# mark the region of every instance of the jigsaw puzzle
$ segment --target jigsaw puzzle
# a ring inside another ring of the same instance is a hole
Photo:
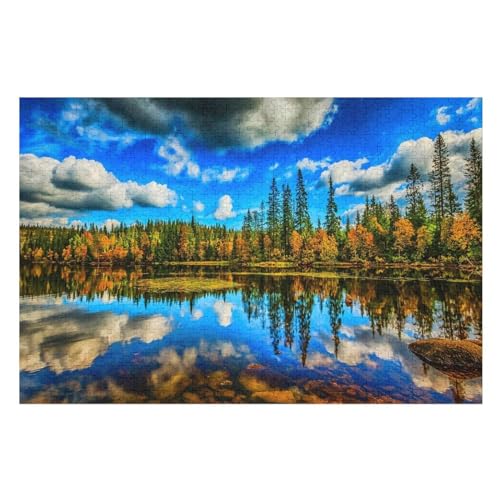
[[[22,98],[20,105],[20,401],[24,403],[478,403],[482,402],[482,100],[471,98],[227,98]]]

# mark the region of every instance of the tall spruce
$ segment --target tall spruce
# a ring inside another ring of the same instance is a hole
[[[329,236],[334,236],[338,242],[340,238],[340,219],[337,215],[337,205],[335,199],[335,190],[331,176],[330,175],[328,186],[328,196],[326,212],[326,231]]]
[[[279,192],[275,178],[273,178],[269,194],[268,200],[267,223],[267,229],[269,237],[271,240],[273,248],[280,248],[281,228],[281,212]]]
[[[284,185],[282,195],[282,213],[281,236],[282,247],[285,254],[287,256],[291,255],[291,251],[290,238],[294,228],[293,205],[291,188],[287,185]]]
[[[438,223],[446,216],[450,216],[457,212],[458,208],[458,202],[451,183],[451,178],[449,166],[449,153],[444,138],[439,133],[434,142],[434,147],[432,167],[430,178],[432,186],[434,214]]]
[[[296,229],[303,238],[309,237],[312,233],[312,225],[309,213],[307,192],[306,191],[303,178],[302,170],[298,169],[296,190],[295,211],[295,223]]]
[[[388,207],[389,217],[389,226],[391,231],[394,231],[395,225],[395,224],[401,217],[400,210],[395,200],[393,195],[391,195]]]
[[[420,174],[418,169],[412,162],[409,173],[406,179],[407,186],[406,187],[406,197],[407,201],[406,216],[412,223],[415,229],[417,229],[424,225],[427,216],[422,190],[423,187]]]
[[[467,181],[467,191],[465,201],[465,206],[470,215],[478,224],[482,225],[482,154],[474,138],[472,139],[470,145],[469,156],[467,159],[465,172]]]

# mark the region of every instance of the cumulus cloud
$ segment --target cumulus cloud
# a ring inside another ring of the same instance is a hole
[[[270,169],[268,170],[272,171],[276,170],[279,166],[280,164],[277,162],[276,162],[268,168]]]
[[[203,212],[205,208],[205,205],[200,201],[195,200],[194,202],[193,200],[193,209],[197,212]]]
[[[180,142],[177,137],[171,136],[166,139],[164,144],[158,149],[158,155],[168,161],[165,166],[165,171],[170,175],[176,176],[185,171],[190,178],[197,178],[200,173],[200,168],[198,164],[192,160],[189,152]]]
[[[21,217],[33,217],[45,215],[69,215],[75,210],[113,210],[123,208],[129,208],[135,205],[156,207],[175,206],[177,202],[177,194],[164,184],[159,184],[154,181],[142,185],[134,181],[121,182],[98,161],[83,159],[77,159],[72,156],[66,158],[61,162],[49,157],[38,157],[32,154],[21,154],[20,159],[20,183]]]
[[[270,142],[281,141],[290,143],[307,136],[325,125],[330,123],[337,109],[331,98],[240,98],[236,99],[218,98],[178,99],[139,99],[102,99],[101,102],[113,113],[122,119],[133,128],[155,134],[167,134],[173,132],[180,118],[196,134],[208,144],[217,147],[226,148],[230,147],[253,148]]]
[[[113,228],[121,226],[120,225],[120,221],[119,221],[115,219],[108,219],[100,226],[104,228],[105,228],[109,231],[111,231]]]
[[[322,160],[315,161],[307,157],[302,159],[297,162],[297,168],[314,172],[319,169],[323,169],[329,166],[329,157]]]
[[[231,197],[226,194],[219,198],[218,206],[213,216],[218,220],[223,220],[234,217],[237,215],[233,208],[233,202]]]
[[[207,183],[207,182],[216,181],[220,183],[232,182],[234,180],[242,180],[246,178],[249,173],[247,169],[236,167],[231,169],[225,168],[220,170],[213,168],[205,169],[202,173],[201,178],[202,182]]]
[[[24,217],[20,217],[20,225],[45,226],[62,227],[66,227],[69,223],[69,219],[66,217],[30,217],[28,218]]]
[[[445,111],[449,110],[448,109],[448,106],[443,106],[439,108],[438,107],[436,114],[436,120],[440,125],[444,125],[448,123],[451,119],[451,115]]]
[[[473,98],[464,106],[457,108],[456,113],[459,115],[465,114],[474,110],[479,106],[481,100],[478,98]]]
[[[336,195],[347,194],[361,195],[370,194],[386,199],[392,194],[397,198],[405,195],[401,188],[408,174],[411,163],[415,163],[421,174],[424,182],[428,180],[432,166],[433,146],[433,140],[428,137],[422,137],[415,140],[409,140],[402,142],[388,162],[378,165],[367,167],[368,159],[362,158],[354,161],[343,160],[332,163],[325,159],[315,162],[323,168],[316,187],[326,186],[331,176],[335,185],[341,185]],[[465,183],[465,164],[469,151],[471,139],[474,138],[477,144],[481,147],[482,143],[482,129],[478,128],[468,132],[448,130],[442,133],[449,152],[450,168],[452,182],[459,188]]]

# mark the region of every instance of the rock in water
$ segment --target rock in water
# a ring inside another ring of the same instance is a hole
[[[479,377],[482,373],[482,346],[479,341],[471,340],[426,339],[409,343],[409,349],[422,360],[431,366],[443,372],[452,377],[464,379]]]

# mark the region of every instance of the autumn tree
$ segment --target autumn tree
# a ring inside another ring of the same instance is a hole
[[[336,259],[338,252],[337,244],[335,237],[331,236],[323,229],[318,229],[315,233],[313,237],[309,241],[309,245],[313,251],[316,260],[323,262],[328,262],[332,263]]]
[[[454,256],[458,258],[461,257],[469,258],[474,257],[474,250],[476,255],[480,252],[481,238],[481,232],[478,223],[466,212],[455,215],[451,224],[449,232],[449,238],[448,245]]]
[[[302,238],[299,233],[295,230],[291,233],[290,240],[290,248],[291,254],[294,259],[294,260],[298,260],[302,249],[303,242]]]
[[[429,247],[432,242],[432,235],[427,226],[423,225],[417,229],[415,237],[416,257],[420,259],[424,258],[427,253]]]
[[[357,224],[355,227],[350,229],[347,235],[347,245],[349,256],[355,260],[365,260],[374,256],[375,248],[375,242],[373,234],[361,224]]]
[[[399,256],[403,253],[408,253],[412,250],[414,243],[413,241],[415,233],[414,228],[412,224],[409,220],[405,218],[401,218],[395,223],[394,236],[394,246],[397,251]]]

